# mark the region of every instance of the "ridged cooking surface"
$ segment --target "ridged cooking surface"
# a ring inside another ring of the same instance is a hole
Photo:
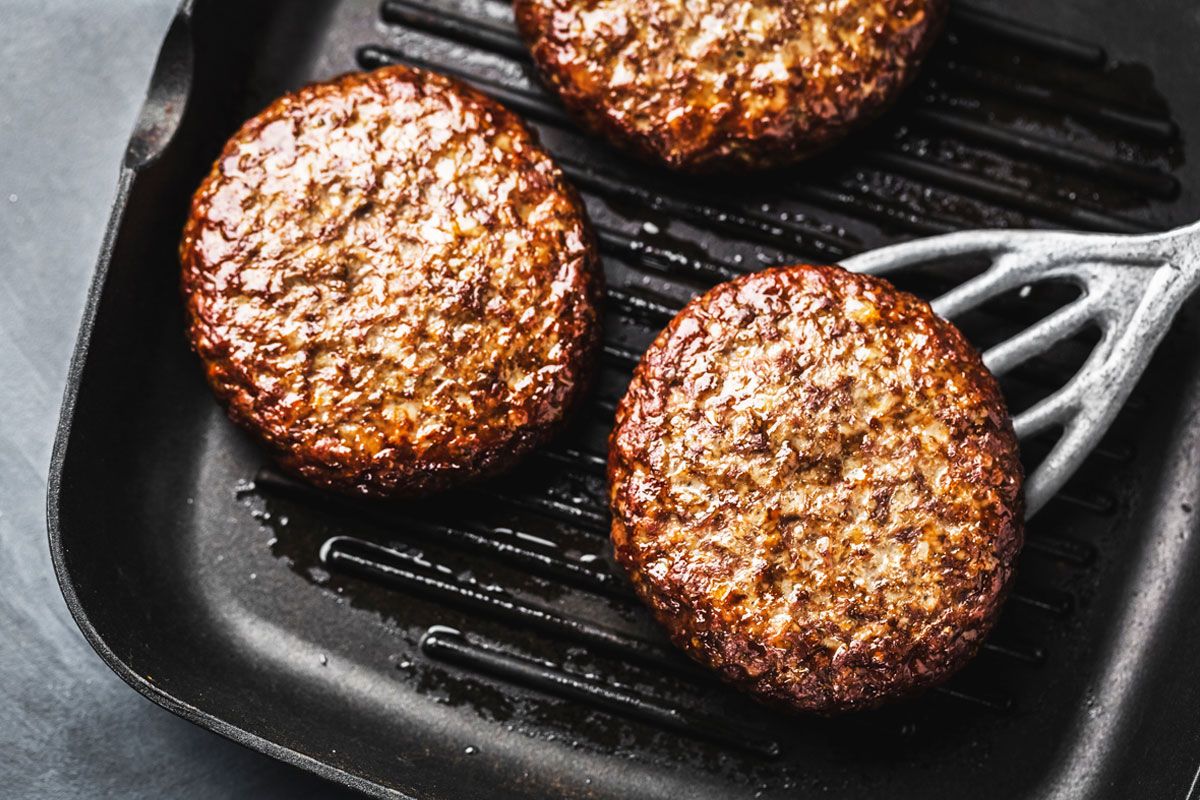
[[[1180,154],[1175,129],[1143,70],[1107,65],[1102,48],[959,7],[918,81],[897,109],[871,130],[809,166],[746,180],[684,180],[635,164],[575,129],[552,96],[538,86],[504,2],[386,0],[379,17],[349,9],[337,24],[363,34],[342,53],[321,55],[317,71],[400,62],[437,69],[467,80],[531,120],[569,178],[582,190],[601,241],[608,284],[606,338],[598,383],[571,431],[506,478],[402,507],[350,506],[263,470],[241,495],[241,508],[265,527],[277,558],[330,598],[328,625],[338,626],[364,614],[395,631],[395,680],[434,701],[474,709],[482,724],[598,752],[715,775],[747,794],[813,785],[803,754],[829,746],[881,745],[920,757],[934,745],[980,759],[987,749],[971,732],[1010,716],[1036,720],[1047,673],[1069,668],[1088,645],[1071,638],[1096,591],[1099,552],[1126,512],[1122,478],[1140,462],[1136,443],[1148,397],[1136,393],[1110,434],[1070,484],[1030,525],[1014,593],[981,656],[945,687],[896,709],[809,726],[762,708],[718,683],[669,647],[610,560],[603,468],[612,415],[641,351],[689,297],[720,281],[773,264],[834,260],[893,240],[977,226],[1030,226],[1122,231],[1148,230],[1170,215]],[[1066,287],[1038,286],[1011,293],[962,320],[962,328],[978,347],[995,344],[1073,297]],[[1015,371],[1001,382],[1013,413],[1062,384],[1088,352],[1086,335]],[[903,287],[932,298],[966,274],[938,268],[896,280]],[[1032,466],[1054,440],[1047,436],[1022,444],[1023,459]]]

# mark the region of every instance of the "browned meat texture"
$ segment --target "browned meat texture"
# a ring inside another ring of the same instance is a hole
[[[798,161],[826,147],[880,113],[906,85],[941,28],[948,0],[565,0],[515,0],[516,19],[542,75],[585,126],[650,159],[684,170],[703,171],[766,167]]]
[[[276,101],[235,133],[195,195],[180,249],[191,343],[203,361],[209,381],[235,421],[263,437],[285,467],[316,484],[355,494],[399,496],[425,492],[501,469],[553,433],[583,388],[598,339],[599,268],[582,203],[520,120],[483,95],[442,76],[402,67],[393,67],[309,86]]]
[[[1013,428],[995,380],[955,327],[935,315],[926,303],[877,279],[832,267],[796,266],[765,271],[718,286],[683,310],[647,351],[621,404],[611,439],[609,471],[615,553],[675,643],[729,681],[771,703],[825,713],[877,705],[940,682],[970,659],[991,627],[1006,593],[1022,541],[1021,469]]]

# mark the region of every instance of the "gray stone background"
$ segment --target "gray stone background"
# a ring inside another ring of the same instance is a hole
[[[55,582],[46,544],[45,482],[64,381],[88,285],[115,190],[118,167],[160,42],[178,0],[0,0],[0,798],[292,798],[347,797],[350,793],[233,744],[171,715],[126,687],[89,648],[69,616]],[[1200,31],[1200,6],[1168,0],[1121,3],[1111,0],[975,0],[1018,17],[1031,12],[1052,26],[1082,4],[1102,8],[1111,46],[1118,55],[1131,53],[1161,76],[1158,88],[1174,104],[1196,101],[1196,71],[1178,68],[1179,60],[1196,56],[1155,47],[1180,25]],[[1194,201],[1195,181],[1185,182],[1184,204]]]

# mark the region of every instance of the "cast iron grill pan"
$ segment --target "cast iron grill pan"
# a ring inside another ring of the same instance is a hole
[[[380,796],[787,796],[831,790],[839,797],[938,796],[939,789],[1006,798],[1044,793],[1058,749],[1088,701],[1086,675],[1106,626],[1103,598],[1127,591],[1121,569],[1141,535],[1138,524],[1194,359],[1190,314],[1173,334],[1105,441],[1065,490],[1031,523],[1015,592],[978,659],[943,687],[894,708],[832,720],[796,718],[769,711],[721,685],[666,643],[611,560],[604,486],[605,440],[616,404],[644,347],[689,298],[713,284],[772,264],[832,261],[898,239],[981,226],[1023,226],[1137,232],[1191,219],[1181,192],[1181,131],[1143,68],[1115,65],[1102,47],[975,7],[956,5],[947,32],[915,85],[881,123],[810,165],[742,180],[681,178],[631,161],[580,131],[535,78],[505,2],[387,0],[381,5],[347,3],[312,17],[287,4],[236,23],[204,5],[183,14],[196,44],[196,75],[178,133],[153,155],[154,130],[139,128],[137,181],[132,178],[84,336],[56,463],[63,474],[52,498],[52,537],[67,598],[93,644],[141,691],[212,728]],[[473,84],[526,117],[586,199],[601,244],[608,286],[603,357],[593,394],[570,431],[510,475],[419,503],[375,504],[336,499],[283,476],[221,416],[183,344],[172,251],[190,193],[228,133],[271,98],[308,80],[394,62],[441,71]],[[1074,297],[1069,286],[1035,286],[1011,293],[964,319],[961,327],[980,348],[999,341]],[[1011,409],[1018,412],[1063,383],[1082,362],[1094,334],[1085,333],[1002,380]],[[932,298],[975,268],[955,263],[900,277],[900,286]],[[124,441],[110,431],[136,407],[146,429]],[[1022,455],[1031,468],[1054,442],[1053,435],[1027,443]],[[209,27],[235,43],[219,57],[203,48]],[[79,532],[84,521],[109,537],[107,550]],[[118,322],[108,308],[141,314],[140,323]],[[120,490],[104,488],[116,473],[128,477]]]

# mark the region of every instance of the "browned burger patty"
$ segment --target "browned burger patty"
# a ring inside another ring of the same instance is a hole
[[[1014,431],[995,380],[955,327],[935,315],[927,304],[879,279],[831,267],[796,266],[770,270],[718,286],[682,310],[646,353],[619,408],[610,448],[609,472],[615,554],[676,644],[729,681],[765,700],[806,711],[831,712],[878,705],[942,681],[972,656],[991,627],[1006,593],[1023,537],[1020,464]]]
[[[765,167],[797,161],[821,150],[880,113],[907,83],[942,26],[949,0],[688,0],[515,0],[518,25],[546,82],[557,90],[567,107],[589,128],[650,159],[688,171]]]
[[[319,485],[355,494],[401,496],[433,490],[503,468],[552,434],[582,390],[598,338],[599,267],[583,207],[554,164],[518,119],[490,99],[443,76],[394,66],[306,87],[275,102],[236,132],[194,198],[181,246],[183,285],[193,345],[203,361],[209,382],[237,422],[263,437],[285,467]]]

